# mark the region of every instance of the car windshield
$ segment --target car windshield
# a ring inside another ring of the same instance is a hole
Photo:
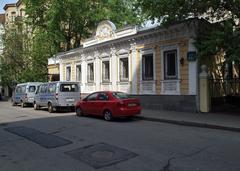
[[[112,95],[117,98],[120,99],[127,99],[131,97],[127,94],[122,92],[113,92]]]
[[[29,86],[29,91],[30,93],[34,93],[36,89],[36,87],[34,86]]]

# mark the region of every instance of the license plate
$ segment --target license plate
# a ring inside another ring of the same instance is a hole
[[[73,102],[75,100],[73,99],[66,99],[67,102]]]
[[[131,103],[127,105],[130,107],[132,107],[137,105],[135,103]]]

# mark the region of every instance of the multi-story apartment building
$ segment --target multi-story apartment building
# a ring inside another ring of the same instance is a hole
[[[4,30],[5,16],[4,14],[0,14],[0,56],[2,55],[3,51],[3,40]],[[2,96],[2,94],[4,91],[2,85],[1,78],[1,74],[0,76],[0,96]],[[1,57],[0,58],[0,65],[1,63]],[[1,71],[1,67],[0,69]]]
[[[3,34],[7,34],[8,29],[14,26],[15,25],[13,25],[16,18],[17,17],[24,17],[25,15],[24,8],[25,10],[25,5],[24,5],[22,0],[19,0],[15,3],[6,4],[3,9],[5,10],[5,12],[4,14],[0,14],[0,56],[3,52],[3,47],[2,38]],[[1,86],[3,84],[0,84],[0,88],[0,92],[2,96],[9,97],[11,94],[11,90],[7,87],[5,87]],[[1,78],[1,75],[0,77]],[[0,81],[1,83],[1,80]]]
[[[6,25],[7,25],[12,22],[15,21],[16,16],[17,17],[21,17],[25,16],[25,11],[24,13],[25,6],[22,1],[23,0],[20,0],[16,3],[7,4],[4,6],[5,14],[5,19]]]
[[[4,30],[5,16],[4,14],[0,14],[0,56],[2,54],[3,50],[3,38]]]

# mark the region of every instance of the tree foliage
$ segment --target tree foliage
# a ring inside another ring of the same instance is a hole
[[[221,19],[227,17],[229,17],[233,19],[239,19],[240,17],[240,0],[185,0],[139,0],[138,5],[142,10],[150,19],[154,19],[157,18],[160,20],[164,18],[164,20],[169,21],[183,20],[190,17],[199,17],[199,16],[203,17],[208,20],[216,20]]]
[[[220,52],[224,52],[225,56],[227,62],[231,61],[240,62],[240,57],[239,53],[240,45],[240,29],[239,25],[240,17],[240,0],[187,0],[138,0],[138,7],[142,9],[142,11],[148,18],[153,20],[157,18],[160,21],[162,21],[168,24],[175,21],[181,21],[190,18],[196,17],[205,19],[211,23],[219,22],[217,24],[213,24],[213,29],[208,28],[199,34],[200,36],[197,38],[196,45],[200,53],[198,55],[200,59],[205,58],[209,59]]]
[[[28,68],[30,67],[30,63],[31,63],[27,53],[28,45],[28,40],[27,35],[25,31],[23,31],[23,24],[21,20],[17,18],[16,19],[13,25],[10,26],[12,27],[7,27],[3,39],[3,46],[4,44],[3,54],[1,57],[1,69],[0,73],[2,82],[3,85],[10,86],[16,81],[25,81],[25,79],[22,73]]]
[[[58,52],[70,50],[70,49],[80,47],[81,43],[84,39],[89,38],[95,30],[97,24],[103,20],[111,20],[119,27],[130,24],[135,24],[141,22],[141,19],[139,14],[135,7],[136,0],[131,1],[125,0],[44,0],[23,0],[23,2],[26,6],[25,11],[27,17],[23,20],[17,20],[6,29],[6,34],[4,40],[4,52],[2,56],[1,73],[2,80],[4,84],[9,86],[14,83],[32,81],[47,81],[47,65],[48,59]]]
[[[48,0],[46,1],[42,0],[38,1],[34,0],[25,0],[26,6],[26,12],[28,16],[28,20],[29,24],[33,26],[34,30],[40,28],[46,32],[47,32],[54,42],[54,46],[60,50],[65,51],[74,48],[79,47],[82,40],[89,37],[93,32],[96,26],[100,21],[108,19],[112,21],[118,25],[116,26],[122,26],[128,24],[134,24],[140,22],[140,18],[136,10],[134,10],[134,1],[130,2],[126,0],[63,0]]]

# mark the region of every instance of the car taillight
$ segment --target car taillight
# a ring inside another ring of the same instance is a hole
[[[58,93],[56,93],[55,96],[56,100],[58,100]]]

